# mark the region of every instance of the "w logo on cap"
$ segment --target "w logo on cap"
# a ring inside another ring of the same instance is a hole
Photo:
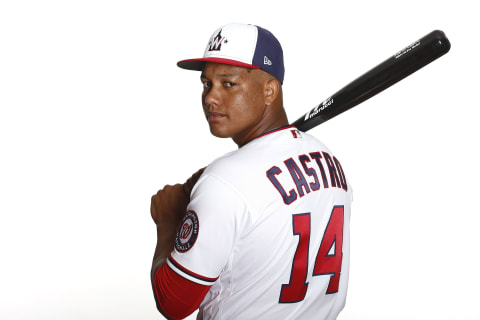
[[[279,42],[271,32],[258,26],[247,24],[232,23],[223,26],[215,30],[210,36],[202,57],[201,58],[181,60],[177,64],[180,68],[202,71],[206,62],[212,62],[249,68],[261,69],[275,77],[282,83],[284,78],[284,71],[283,51]]]
[[[221,45],[228,42],[226,38],[221,36],[221,33],[222,29],[220,29],[220,30],[216,36],[210,41],[208,51],[220,51],[221,49]]]

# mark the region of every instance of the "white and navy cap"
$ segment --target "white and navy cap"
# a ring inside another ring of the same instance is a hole
[[[214,32],[211,37],[205,50],[203,58],[189,59],[180,61],[176,64],[181,68],[202,71],[205,62],[213,62],[256,69],[260,69],[274,76],[283,84],[284,76],[284,72],[283,51],[279,42],[271,32],[258,26],[245,24],[233,23],[221,27]]]

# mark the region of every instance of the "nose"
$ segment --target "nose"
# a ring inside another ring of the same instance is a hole
[[[209,88],[208,88],[204,91],[203,98],[203,102],[205,106],[209,107],[212,105],[219,105],[220,97],[219,90],[216,89],[216,87],[212,86]]]

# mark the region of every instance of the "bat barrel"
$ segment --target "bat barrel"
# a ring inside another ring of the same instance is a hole
[[[435,30],[401,50],[388,59],[383,62],[350,83],[297,120],[291,124],[303,131],[307,131],[314,127],[359,104],[389,87],[447,53],[450,49],[450,43],[443,31]]]

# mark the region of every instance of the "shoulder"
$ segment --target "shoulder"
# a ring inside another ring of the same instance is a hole
[[[258,138],[241,148],[226,154],[218,158],[208,165],[203,175],[216,178],[224,183],[234,186],[241,186],[247,181],[250,188],[252,182],[263,174],[275,163],[306,152],[319,150],[329,152],[331,151],[322,142],[312,135],[299,131],[295,127],[291,127],[286,130],[265,136],[259,139]]]
[[[216,204],[224,199],[241,198],[239,189],[240,175],[246,171],[244,161],[241,160],[236,156],[232,154],[228,154],[217,159],[208,165],[192,190],[192,199],[200,196],[206,200],[213,201],[215,197],[217,199]]]
[[[330,151],[328,147],[320,140],[314,136],[304,132],[301,132],[302,136],[302,138],[305,142],[306,144],[315,146],[320,149],[327,151]]]
[[[255,165],[255,150],[258,148],[252,148],[250,145],[226,154],[210,163],[205,170],[204,175],[212,177],[224,182],[225,183],[231,183],[245,176]]]

